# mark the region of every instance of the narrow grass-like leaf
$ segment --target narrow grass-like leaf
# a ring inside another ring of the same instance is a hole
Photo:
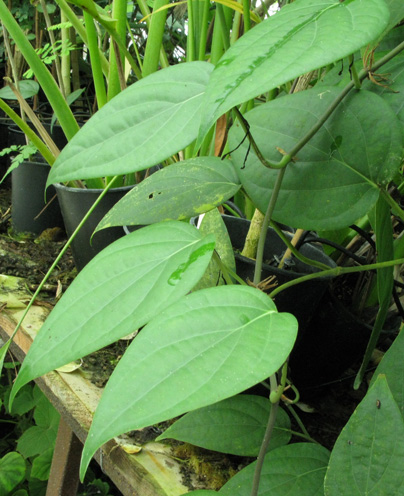
[[[320,445],[305,443],[299,443],[281,447],[269,452],[265,458],[260,481],[259,496],[324,496],[323,483],[329,457],[329,451]],[[256,461],[243,469],[224,485],[219,492],[219,496],[250,496]]]
[[[194,62],[187,64],[180,64],[158,71],[128,87],[100,109],[80,130],[75,137],[63,150],[54,164],[47,185],[77,179],[84,179],[118,175],[142,170],[156,164],[189,145],[196,138],[199,122],[198,115],[206,85],[213,66],[204,62]]]
[[[367,305],[379,303],[377,315],[367,347],[359,370],[354,385],[355,389],[359,387],[365,375],[374,350],[376,346],[385,321],[386,317],[391,301],[394,282],[394,267],[389,267],[377,270],[376,290],[371,293],[367,300]],[[369,215],[374,232],[376,236],[376,244],[377,262],[382,262],[394,259],[393,232],[390,207],[382,196],[376,203],[375,207]],[[373,294],[378,296],[374,298]]]
[[[190,412],[178,420],[163,433],[158,439],[174,439],[192,444],[210,450],[241,456],[258,456],[268,421],[271,405],[269,398],[244,394],[232,397],[215,404]],[[290,419],[284,410],[278,409],[276,422],[269,448],[271,450],[288,443],[291,437],[290,426]]]
[[[225,54],[216,66],[207,87],[199,139],[202,139],[218,117],[233,107],[289,81],[303,74],[331,63],[349,55],[377,38],[387,26],[391,15],[384,0],[353,0],[342,2],[338,0],[297,0],[283,8],[277,13],[256,26],[239,39]]]
[[[398,173],[402,151],[402,133],[400,123],[389,105],[378,95],[364,90],[347,97],[320,130],[298,154],[295,163],[288,164],[274,213],[274,219],[284,224],[307,229],[338,229],[350,225],[370,210],[379,197],[379,186],[385,186]],[[260,106],[246,114],[254,138],[263,156],[268,159],[279,160],[281,156],[277,147],[289,152],[318,120],[320,116],[339,93],[338,88],[322,87],[286,96]],[[231,156],[239,174],[240,179],[249,196],[261,211],[266,211],[270,196],[278,174],[277,170],[265,168],[252,151],[248,152],[248,144],[246,140]],[[229,136],[230,148],[236,148],[245,136],[237,123],[232,128]]]
[[[241,186],[233,166],[229,160],[224,161],[215,157],[198,157],[171,165],[153,174],[134,188],[111,209],[98,225],[97,230],[112,226],[125,225],[143,225],[168,220],[184,220],[210,210],[232,197]]]
[[[254,288],[245,286],[221,286],[195,292],[182,299],[165,310],[145,327],[133,341],[111,376],[97,409],[83,452],[81,471],[82,478],[93,454],[103,443],[120,434],[172,418],[194,409],[203,407],[239,393],[273,374],[284,362],[292,349],[297,333],[297,321],[292,315],[277,312],[274,303],[266,294]]]
[[[404,420],[387,384],[386,377],[381,375],[377,379],[373,386],[359,405],[338,438],[332,452],[325,481],[325,496],[361,496],[370,495],[378,496],[403,494],[404,488],[404,474],[402,469],[404,456]]]
[[[136,330],[145,324],[160,311],[190,291],[203,274],[209,262],[214,246],[214,236],[203,238],[197,230],[188,224],[174,221],[146,227],[122,238],[110,245],[99,254],[81,271],[48,317],[34,341],[23,363],[13,388],[12,397],[27,382],[47,372],[99,349]]]

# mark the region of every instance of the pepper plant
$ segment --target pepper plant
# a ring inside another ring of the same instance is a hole
[[[338,230],[346,227],[359,218],[368,215],[376,235],[379,263],[369,266],[323,270],[287,284],[349,271],[378,270],[377,287],[380,310],[357,383],[361,381],[368,357],[377,340],[389,304],[393,281],[392,266],[404,262],[394,255],[390,210],[403,220],[404,214],[388,190],[391,183],[401,187],[400,169],[403,145],[400,94],[384,92],[374,83],[379,69],[391,66],[392,83],[402,88],[403,43],[364,62],[362,70],[356,70],[363,50],[374,52],[377,45],[404,17],[401,1],[366,0],[297,0],[246,33],[224,55],[216,66],[198,60],[170,67],[143,78],[108,102],[77,134],[59,156],[50,173],[48,183],[132,173],[150,167],[187,147],[191,157],[156,173],[134,189],[104,219],[98,229],[114,225],[149,224],[110,245],[83,269],[47,319],[31,348],[17,378],[12,397],[27,382],[70,361],[75,360],[141,328],[111,376],[98,407],[83,452],[81,477],[96,449],[115,436],[190,412],[204,423],[236,408],[241,417],[248,415],[238,394],[270,376],[271,393],[264,406],[266,421],[259,420],[262,443],[237,448],[259,458],[230,481],[218,492],[244,495],[287,490],[300,495],[326,494],[367,494],[352,487],[359,473],[370,488],[373,465],[395,471],[401,454],[398,448],[387,462],[380,462],[392,439],[369,428],[365,437],[353,420],[353,458],[343,438],[331,456],[322,446],[306,443],[276,446],[267,453],[286,380],[286,362],[297,336],[297,321],[292,315],[278,312],[272,298],[286,287],[277,287],[269,296],[255,287],[236,285],[217,254],[220,237],[203,233],[184,221],[200,213],[215,216],[215,209],[242,188],[265,215],[263,234],[271,219],[300,228]],[[358,410],[364,423],[380,426],[392,412],[400,441],[403,437],[403,420],[385,378],[379,378]],[[235,118],[229,133],[227,154],[221,158],[197,152],[206,135],[226,111]],[[191,291],[202,278],[212,255],[226,277],[226,285]],[[347,79],[321,83],[324,73],[344,59],[351,72]],[[310,90],[295,94],[285,95],[291,81],[315,70]],[[366,471],[359,462],[363,438],[370,444],[377,438],[377,449],[366,458]],[[263,236],[259,238],[255,283],[260,280]],[[378,469],[375,484],[385,484],[379,495],[390,483]],[[345,465],[351,465],[353,476],[345,481],[343,475]],[[252,108],[251,100],[259,97],[269,100]],[[224,426],[218,425],[214,437],[220,438]],[[184,438],[184,429],[178,426],[175,436]],[[250,408],[258,417],[259,404]],[[234,417],[226,428],[234,431]],[[194,437],[204,438],[201,427]],[[253,435],[245,426],[244,438]],[[378,402],[392,406],[382,410]],[[139,115],[144,117],[140,133]]]

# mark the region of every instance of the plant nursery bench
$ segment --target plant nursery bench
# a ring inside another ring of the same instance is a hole
[[[46,496],[75,496],[79,482],[78,473],[82,447],[87,435],[102,390],[90,382],[79,369],[69,373],[60,371],[49,373],[35,381],[61,416]],[[136,445],[131,446],[126,439],[115,438],[104,445],[97,451],[95,458],[103,471],[114,483],[124,496],[179,496],[190,490],[182,483],[179,463],[171,456],[170,447],[159,443],[151,442],[144,445],[139,449]],[[30,296],[29,292],[24,289],[24,280],[8,276],[0,275],[0,302],[2,309],[0,316],[0,335],[4,342],[11,336]],[[10,347],[11,354],[19,361],[23,361],[36,334],[50,311],[49,306],[38,305],[34,304]]]

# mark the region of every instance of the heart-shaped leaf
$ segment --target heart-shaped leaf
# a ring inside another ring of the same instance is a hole
[[[389,105],[378,95],[364,90],[352,94],[343,101],[319,131],[299,152],[295,163],[290,163],[287,167],[274,213],[274,219],[287,225],[309,229],[338,229],[348,226],[367,213],[379,198],[379,187],[383,187],[398,173],[402,151],[402,137],[400,123]],[[254,109],[246,115],[253,136],[263,156],[270,160],[276,161],[282,158],[277,148],[289,152],[318,120],[340,91],[336,87],[313,89],[282,97]],[[248,152],[246,140],[232,153],[232,160],[239,172],[240,179],[248,194],[259,209],[265,213],[278,174],[278,170],[265,168],[252,151]],[[245,134],[237,122],[232,128],[229,136],[230,148],[236,148],[242,141]]]
[[[48,179],[48,184],[76,179],[84,179],[118,175],[142,170],[156,164],[184,148],[196,138],[199,122],[198,115],[207,81],[214,66],[204,62],[194,62],[175,65],[159,71],[137,82],[120,93],[95,114],[80,130],[63,150],[54,164]]]
[[[338,438],[332,452],[325,481],[325,495],[330,496],[342,496],[389,495],[402,494],[404,489],[404,475],[402,469],[402,464],[404,457],[404,420],[387,384],[386,377],[380,375],[357,408]]]
[[[268,421],[271,405],[269,398],[244,394],[232,397],[215,404],[190,412],[178,420],[163,433],[157,440],[168,439],[174,439],[188,443],[210,450],[241,456],[258,456]],[[288,443],[291,437],[290,426],[290,419],[284,410],[278,409],[276,423],[271,438],[269,449],[274,449]]]
[[[329,457],[329,451],[320,445],[305,443],[299,443],[281,447],[269,452],[265,458],[261,474],[259,494],[275,496],[324,496],[323,481]],[[225,484],[219,492],[220,496],[250,496],[256,461],[243,469]]]
[[[312,70],[325,66],[354,52],[377,38],[388,24],[390,13],[384,0],[353,0],[342,2],[338,0],[296,0],[246,33],[227,51],[216,66],[209,81],[204,102],[202,122],[198,142],[203,138],[213,124],[220,116],[233,107]]]
[[[208,211],[221,204],[235,194],[241,186],[238,177],[231,162],[214,157],[198,157],[171,165],[153,174],[134,188],[117,203],[107,214],[98,225],[97,230],[112,226],[127,225],[143,225],[168,220],[184,220]]]
[[[39,90],[39,85],[36,81],[30,80],[24,80],[19,82],[19,90],[24,99],[28,99],[37,94]],[[0,98],[4,99],[17,100],[16,96],[9,86],[7,86],[0,89]]]
[[[81,271],[48,317],[34,341],[23,363],[13,388],[12,398],[23,384],[37,377],[110,344],[143,326],[160,311],[191,290],[205,271],[214,248],[214,236],[203,238],[195,228],[185,223],[173,221],[146,227],[118,240],[103,250]]]
[[[400,332],[386,353],[375,371],[370,385],[373,386],[377,378],[381,374],[385,374],[386,376],[389,387],[398,406],[404,418],[404,390],[403,386],[404,382],[404,360],[401,359],[404,355],[404,332]]]
[[[103,443],[120,434],[173,418],[186,412],[214,403],[238,393],[265,379],[279,369],[291,351],[297,334],[297,321],[291,314],[277,313],[274,303],[266,294],[254,288],[245,286],[220,286],[192,293],[166,309],[143,329],[131,344],[111,376],[97,409],[83,452],[81,471],[82,478],[93,454]]]
[[[23,457],[19,453],[15,452],[8,453],[0,459],[0,494],[5,496],[11,493],[12,490],[24,479],[26,470],[25,461]]]

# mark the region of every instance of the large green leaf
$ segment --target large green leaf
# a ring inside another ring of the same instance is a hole
[[[404,101],[402,96],[404,91],[404,56],[402,55],[396,57],[384,65],[379,72],[382,72],[381,77],[385,78],[380,81],[381,84],[377,84],[369,80],[364,81],[363,85],[363,89],[369,90],[378,94],[389,104],[398,117],[403,127],[404,127]],[[379,76],[375,75],[375,79]]]
[[[153,174],[134,188],[111,209],[98,225],[97,229],[120,225],[144,225],[166,220],[183,220],[207,212],[232,197],[240,187],[238,177],[231,162],[214,157],[198,157],[171,165]]]
[[[297,0],[283,8],[277,13],[256,26],[239,39],[225,54],[216,66],[207,86],[200,135],[201,139],[218,117],[233,107],[312,70],[325,66],[354,52],[378,37],[387,25],[391,14],[383,0],[346,0],[342,3],[338,0]]]
[[[214,233],[216,241],[215,248],[215,252],[220,259],[220,262],[226,266],[225,270],[229,269],[236,273],[236,267],[234,253],[230,238],[225,224],[223,218],[218,209],[214,209],[203,215],[202,221],[198,225],[199,231],[204,235]],[[212,257],[203,277],[199,280],[193,291],[219,285],[226,284],[223,272],[223,267],[220,267],[216,257]],[[200,218],[199,216],[198,223]]]
[[[111,376],[97,409],[83,452],[81,472],[82,477],[93,454],[102,444],[117,435],[173,418],[188,411],[203,407],[239,393],[273,374],[284,362],[292,349],[297,333],[297,321],[291,314],[278,313],[272,300],[264,293],[254,288],[245,286],[221,286],[192,293],[166,309],[145,327],[133,341]]]
[[[402,469],[404,456],[404,422],[398,407],[394,400],[387,384],[385,376],[380,376],[359,405],[338,438],[332,452],[325,481],[325,496],[370,496],[401,495],[404,491],[404,473]]]
[[[190,291],[203,274],[209,262],[214,246],[214,236],[203,238],[197,230],[188,224],[174,221],[146,227],[116,241],[101,252],[81,271],[48,317],[31,347],[18,374],[12,393],[12,398],[21,386],[34,378],[107,345],[143,326],[160,311]]]
[[[0,493],[2,496],[6,496],[24,479],[25,475],[26,468],[25,461],[19,453],[15,452],[10,452],[3,456],[0,460]]]
[[[404,362],[403,358],[404,354],[404,332],[401,331],[394,341],[392,345],[388,350],[374,373],[371,383],[371,387],[375,382],[377,377],[381,374],[385,374],[386,376],[389,387],[398,406],[404,418]]]
[[[269,398],[244,394],[232,397],[215,404],[190,412],[178,420],[161,435],[158,440],[171,438],[192,444],[210,450],[241,456],[258,456],[268,421],[271,405]],[[269,446],[270,451],[288,443],[291,437],[290,426],[290,419],[284,410],[278,409],[276,422]]]
[[[49,477],[52,461],[54,450],[54,446],[44,451],[38,456],[34,458],[32,465],[31,476],[42,481],[48,481]]]
[[[376,94],[364,90],[349,95],[339,106],[319,131],[299,153],[295,163],[288,164],[274,214],[274,219],[287,225],[309,229],[339,229],[349,225],[368,212],[379,198],[379,187],[387,184],[398,173],[402,148],[402,137],[400,123],[388,104]],[[265,158],[278,161],[281,157],[276,147],[289,152],[316,122],[338,93],[338,88],[313,89],[280,98],[260,106],[246,114],[254,138]],[[232,159],[238,170],[241,181],[249,196],[261,211],[266,211],[278,171],[264,167],[252,151],[248,155],[248,144],[246,140],[233,154]],[[238,122],[231,130],[229,140],[231,148],[236,148],[245,136]]]
[[[320,445],[305,443],[299,443],[281,447],[268,453],[265,458],[259,488],[259,496],[324,496],[323,483],[329,457],[329,451]],[[219,496],[250,496],[251,488],[256,461],[246,467],[224,485],[219,492]]]
[[[156,164],[182,149],[195,139],[199,124],[198,114],[207,82],[213,66],[203,62],[192,62],[169,67],[153,74],[137,82],[116,96],[94,115],[81,129],[70,143],[65,147],[53,166],[48,180],[48,184],[76,179],[84,179],[123,174],[141,170]]]
[[[398,24],[399,24],[402,19],[404,19],[404,2],[401,0],[385,0],[386,3],[390,12],[390,15],[388,24],[380,36],[380,40],[384,35]]]

